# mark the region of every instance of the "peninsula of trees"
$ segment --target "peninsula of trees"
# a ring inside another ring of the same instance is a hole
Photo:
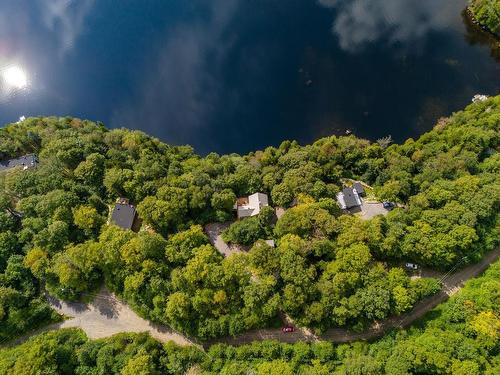
[[[498,38],[500,38],[500,0],[471,0],[468,8],[475,21],[483,28],[488,31],[494,35]]]
[[[415,262],[422,266],[444,270],[475,261],[499,243],[496,228],[499,209],[499,155],[500,95],[471,105],[464,110],[439,121],[432,131],[399,145],[368,141],[351,136],[323,138],[306,147],[290,141],[243,156],[210,154],[202,158],[188,146],[169,146],[141,132],[122,129],[107,130],[102,124],[71,118],[32,118],[0,129],[0,161],[30,154],[38,155],[36,168],[16,167],[0,172],[0,340],[6,341],[33,327],[58,318],[45,303],[44,291],[66,300],[87,298],[103,284],[120,298],[125,299],[140,315],[202,339],[237,334],[249,329],[276,325],[281,314],[287,315],[298,324],[321,332],[333,326],[362,330],[376,320],[409,311],[416,301],[439,290],[439,282],[429,278],[411,279],[401,267],[404,262]],[[258,192],[268,193],[274,207],[287,209],[278,221],[265,209],[257,216],[240,220],[224,237],[244,242],[250,250],[225,257],[213,247],[203,229],[206,224],[234,220],[234,199]],[[388,215],[365,220],[341,212],[334,197],[348,179],[364,181],[378,199],[399,203]],[[143,226],[138,233],[109,224],[109,209],[118,197],[126,198],[136,207]],[[79,333],[63,333],[80,345],[84,340]],[[273,238],[275,247],[261,240]]]

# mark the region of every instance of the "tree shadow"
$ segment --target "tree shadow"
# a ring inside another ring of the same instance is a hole
[[[66,307],[78,313],[81,313],[87,310],[88,310],[88,308],[86,304],[82,302],[74,301],[63,301],[51,295],[47,292],[45,292],[45,297],[48,302],[50,306],[54,307],[54,308],[62,310]]]
[[[84,303],[80,302],[65,302],[67,306],[71,308],[73,310],[79,313],[81,313],[87,310],[88,310],[88,306]]]
[[[474,23],[474,22],[471,18],[467,9],[462,12],[462,18],[465,29],[466,32],[464,36],[466,41],[471,45],[489,46],[490,50],[490,55],[495,61],[500,62],[500,40],[491,33],[482,29],[481,27]]]
[[[148,323],[151,328],[163,334],[169,335],[176,334],[185,338],[186,340],[195,345],[202,347],[207,343],[206,341],[202,341],[199,339],[195,337],[182,332],[179,332],[168,326],[158,323],[153,322],[148,320]]]
[[[346,210],[348,213],[353,214],[362,212],[362,207],[360,206],[357,206],[350,208]]]
[[[117,300],[111,295],[105,291],[101,291],[101,293],[97,294],[91,303],[90,302],[91,306],[95,307],[98,312],[102,315],[109,319],[117,319],[119,312],[119,307],[118,309],[119,304]]]

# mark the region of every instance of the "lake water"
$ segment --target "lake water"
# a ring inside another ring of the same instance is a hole
[[[342,134],[348,129],[360,136],[373,140],[390,134],[397,141],[416,136],[431,128],[436,119],[464,107],[475,93],[494,95],[500,88],[500,65],[491,54],[490,47],[466,27],[461,13],[467,1],[450,0],[134,0],[1,0],[0,8],[0,124],[15,122],[20,116],[67,115],[103,121],[107,126],[140,129],[170,143],[192,145],[200,152],[246,152],[294,138],[304,144],[325,135]]]

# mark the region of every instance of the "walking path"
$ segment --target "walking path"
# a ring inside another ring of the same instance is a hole
[[[63,302],[48,296],[48,301],[57,312],[71,318],[59,323],[53,324],[30,333],[8,344],[8,346],[18,344],[39,333],[60,328],[79,327],[92,339],[107,337],[122,332],[147,332],[153,337],[162,342],[173,341],[180,345],[197,345],[194,341],[166,327],[152,323],[140,317],[127,305],[119,300],[103,288],[89,305],[81,302]],[[480,262],[469,266],[455,273],[445,274],[441,279],[443,286],[442,290],[438,293],[417,303],[413,310],[406,314],[374,323],[371,328],[361,333],[357,333],[344,329],[330,329],[323,335],[317,336],[309,331],[301,329],[291,333],[284,333],[279,329],[263,329],[250,331],[235,337],[226,337],[208,342],[203,346],[209,346],[215,343],[224,343],[234,345],[239,345],[267,339],[277,340],[282,342],[293,343],[299,341],[313,341],[326,340],[337,343],[342,343],[359,340],[370,340],[381,336],[389,330],[395,328],[406,327],[458,291],[465,281],[482,273],[489,265],[500,257],[500,247],[483,256]]]

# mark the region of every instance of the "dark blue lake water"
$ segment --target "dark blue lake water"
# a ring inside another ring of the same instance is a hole
[[[436,119],[462,108],[477,93],[493,95],[500,89],[500,65],[491,55],[489,45],[467,30],[461,13],[467,1],[456,0],[134,0],[1,0],[0,8],[0,123],[15,122],[21,116],[50,115],[68,115],[103,121],[107,126],[140,129],[170,143],[193,145],[201,154],[213,151],[242,153],[280,143],[283,139],[296,139],[303,143],[310,142],[321,136],[342,133],[349,129],[359,136],[376,139],[390,134],[397,141],[420,134],[432,127]]]

